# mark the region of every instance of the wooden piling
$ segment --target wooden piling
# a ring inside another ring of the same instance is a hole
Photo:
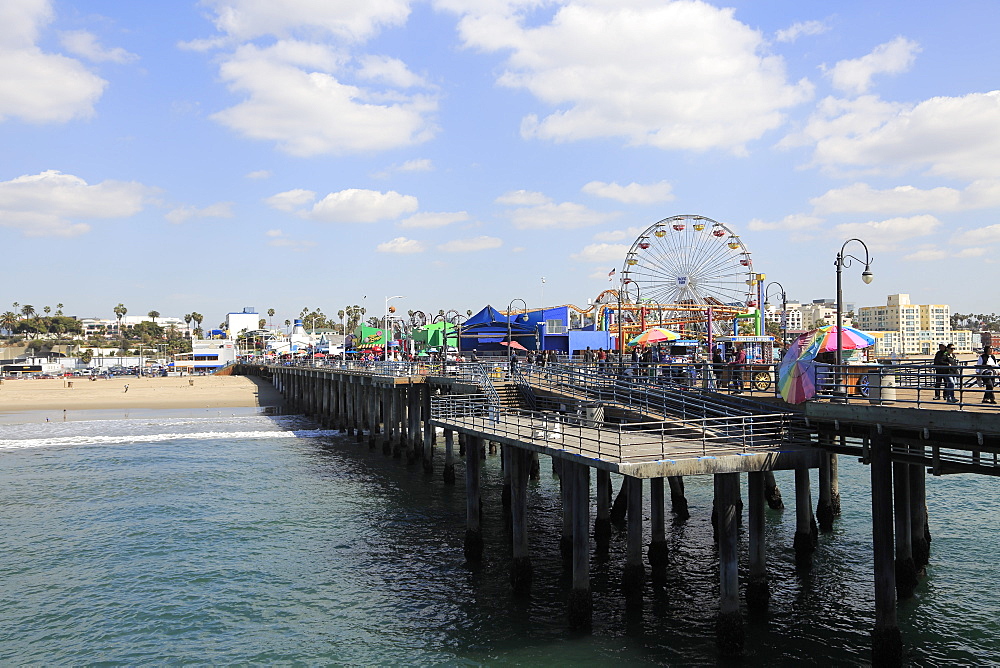
[[[642,557],[642,522],[643,518],[642,497],[643,492],[642,479],[626,476],[623,486],[627,494],[628,507],[627,512],[627,539],[626,560],[622,579],[622,583],[626,606],[632,608],[641,607],[643,602],[643,590],[645,579],[645,573]]]
[[[739,489],[739,473],[725,473],[714,475],[715,491],[715,503],[718,513],[719,558],[720,580],[720,607],[716,625],[717,642],[721,653],[725,656],[737,656],[742,653],[745,639],[743,623],[739,605],[738,550],[739,513],[738,509]]]
[[[777,485],[773,471],[765,471],[764,486],[765,484],[765,499],[769,507],[774,510],[783,510],[784,506],[782,496],[780,490]]]
[[[445,453],[445,459],[443,471],[443,480],[446,485],[453,485],[455,482],[455,462],[454,439],[454,432],[450,429],[444,429]]]
[[[467,560],[477,562],[482,559],[483,547],[483,540],[480,519],[480,463],[479,454],[482,443],[479,437],[470,436],[466,438],[470,443],[466,456],[466,489],[467,511],[467,525],[464,546],[464,553]]]
[[[560,485],[560,497],[562,513],[562,518],[560,540],[560,554],[565,568],[572,568],[573,563],[575,507],[574,487],[576,480],[572,462],[559,458],[552,458],[559,463],[557,467],[560,471],[559,481]],[[568,475],[562,475],[561,471],[565,465]]]
[[[812,507],[810,485],[810,474],[808,468],[800,466],[795,469],[796,517],[796,530],[793,543],[797,566],[802,569],[810,569],[812,564],[812,555],[817,545],[818,533]]]
[[[891,435],[889,429],[874,429],[870,437],[870,470],[872,495],[873,549],[875,576],[875,625],[872,635],[872,661],[874,665],[899,666],[902,662],[902,640],[897,621],[894,556],[893,497],[893,469],[891,459]]]
[[[909,464],[893,462],[893,490],[895,553],[895,567],[897,598],[901,600],[912,597],[918,584],[917,573],[912,552],[911,532],[909,476]]]
[[[687,500],[685,494],[683,477],[679,476],[672,476],[667,479],[670,489],[671,505],[671,509],[675,517],[675,521],[682,522],[690,518],[690,514]]]
[[[512,447],[509,453],[509,461],[511,465],[511,495],[512,545],[513,551],[510,577],[514,595],[525,595],[530,593],[532,578],[532,566],[528,549],[527,504],[527,485],[531,466],[530,453],[522,448]]]
[[[749,571],[746,592],[747,609],[757,612],[767,609],[770,597],[769,582],[766,570],[765,517],[765,472],[749,472],[748,477],[748,521],[749,545],[748,549]]]
[[[666,539],[665,522],[665,509],[664,478],[659,477],[650,479],[651,529],[651,542],[648,549],[647,558],[651,568],[651,578],[653,583],[661,585],[666,581],[668,550]]]
[[[573,534],[572,567],[572,587],[569,598],[569,620],[571,628],[578,630],[585,630],[590,628],[592,621],[592,599],[590,587],[590,553],[589,536],[590,514],[590,494],[589,467],[584,464],[564,462],[562,477],[571,477],[575,480],[572,484]]]
[[[820,531],[827,533],[833,530],[834,514],[832,504],[832,477],[830,453],[825,451],[821,457],[818,477],[819,489],[819,496],[816,511],[816,517]],[[832,437],[826,437],[829,441],[832,445]],[[821,434],[821,443],[824,438]]]
[[[610,514],[612,493],[611,484],[611,472],[597,468],[596,473],[596,516],[594,526],[595,554],[598,558],[605,559],[609,553],[611,530]]]
[[[909,471],[910,511],[912,555],[918,574],[923,574],[928,563],[931,537],[929,530],[929,522],[926,498],[926,472],[923,465],[910,465]],[[925,448],[910,446],[917,456],[923,456]]]

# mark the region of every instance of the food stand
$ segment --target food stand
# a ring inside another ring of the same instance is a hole
[[[744,379],[748,386],[753,390],[764,392],[768,390],[774,381],[774,336],[721,336],[714,339],[714,345],[719,349],[727,365],[722,369],[716,369],[717,381],[721,387],[729,382],[730,370],[729,365],[735,355],[736,344],[743,344],[747,362],[744,371]]]

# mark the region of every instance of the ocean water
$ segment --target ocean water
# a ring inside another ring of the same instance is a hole
[[[529,494],[534,587],[529,599],[513,598],[508,581],[510,550],[501,515],[499,458],[490,456],[483,471],[485,561],[469,566],[463,556],[465,498],[461,462],[455,487],[442,484],[440,466],[433,476],[302,418],[230,410],[199,413],[92,411],[45,423],[45,414],[4,415],[0,429],[0,665],[163,664],[454,665],[741,665],[866,664],[873,618],[869,471],[849,457],[841,457],[842,516],[831,534],[822,535],[811,572],[797,574],[791,549],[794,530],[791,474],[778,474],[788,509],[767,515],[768,564],[773,593],[768,614],[747,620],[746,656],[721,660],[713,642],[718,576],[710,523],[712,480],[690,477],[686,483],[692,519],[669,527],[670,571],[666,587],[647,586],[643,611],[633,614],[624,609],[619,580],[625,549],[624,535],[615,535],[609,561],[593,561],[594,631],[581,635],[567,629],[565,609],[569,581],[559,558],[559,488],[546,458]],[[898,607],[908,666],[1000,665],[1000,511],[996,479],[964,475],[928,479],[933,560],[915,598]]]

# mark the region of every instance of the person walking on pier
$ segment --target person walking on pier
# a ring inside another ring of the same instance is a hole
[[[976,365],[980,379],[985,389],[982,402],[996,404],[994,389],[998,367],[998,363],[992,354],[992,350],[991,346],[984,346],[983,351],[977,360]]]

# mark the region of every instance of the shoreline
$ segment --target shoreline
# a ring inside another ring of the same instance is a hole
[[[99,379],[92,381],[86,377],[47,379],[5,379],[0,386],[0,415],[40,411],[52,412],[90,410],[258,408],[265,409],[279,409],[285,404],[282,395],[270,384],[251,377],[239,376],[196,376],[139,378],[126,376],[109,379]]]

